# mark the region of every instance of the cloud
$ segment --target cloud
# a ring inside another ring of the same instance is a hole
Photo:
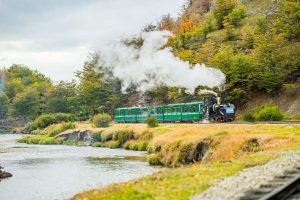
[[[131,36],[138,33],[145,24],[156,21],[161,15],[169,13],[176,14],[185,0],[173,1],[175,0],[155,0],[151,1],[145,0],[66,0],[63,1],[59,0],[0,0],[0,57],[8,58],[4,61],[0,59],[0,67],[9,65],[13,63],[21,63],[41,71],[55,80],[64,79],[70,80],[74,77],[72,72],[82,65],[89,51],[93,51],[112,40]],[[64,75],[58,76],[56,75],[64,73]]]

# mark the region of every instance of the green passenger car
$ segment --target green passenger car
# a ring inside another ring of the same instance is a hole
[[[204,106],[203,102],[194,102],[192,103],[170,104],[161,106],[139,107],[123,108],[119,108],[114,111],[114,121],[118,123],[140,123],[144,122],[146,118],[150,117],[154,117],[160,122],[187,122],[200,121],[203,119],[204,111]]]

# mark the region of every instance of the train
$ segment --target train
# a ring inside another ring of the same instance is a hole
[[[235,118],[236,108],[234,104],[226,103],[222,103],[219,97],[216,98],[212,97],[210,99],[198,102],[183,103],[163,105],[154,106],[138,107],[119,108],[114,111],[114,121],[117,123],[143,123],[148,117],[152,117],[156,118],[159,123],[185,122],[200,122],[206,119],[210,121],[217,122],[232,122]]]

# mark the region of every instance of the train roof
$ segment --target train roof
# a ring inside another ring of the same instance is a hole
[[[131,109],[141,109],[151,107],[157,107],[172,106],[177,106],[184,105],[199,104],[204,104],[204,102],[190,102],[188,103],[178,103],[174,104],[160,105],[152,106],[136,107],[127,107],[117,108],[116,110]]]

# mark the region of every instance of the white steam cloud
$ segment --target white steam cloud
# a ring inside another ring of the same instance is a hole
[[[155,31],[141,34],[144,42],[141,48],[136,48],[132,46],[128,46],[121,42],[115,43],[100,50],[102,64],[111,68],[113,75],[122,80],[123,84],[122,88],[124,92],[131,84],[137,85],[140,91],[145,91],[156,86],[159,86],[163,84],[168,86],[181,87],[187,88],[188,92],[193,92],[197,86],[206,86],[211,88],[217,86],[219,86],[225,83],[225,75],[218,69],[207,67],[203,64],[197,64],[193,66],[189,63],[181,60],[173,55],[171,48],[163,48],[172,34],[167,31]]]

